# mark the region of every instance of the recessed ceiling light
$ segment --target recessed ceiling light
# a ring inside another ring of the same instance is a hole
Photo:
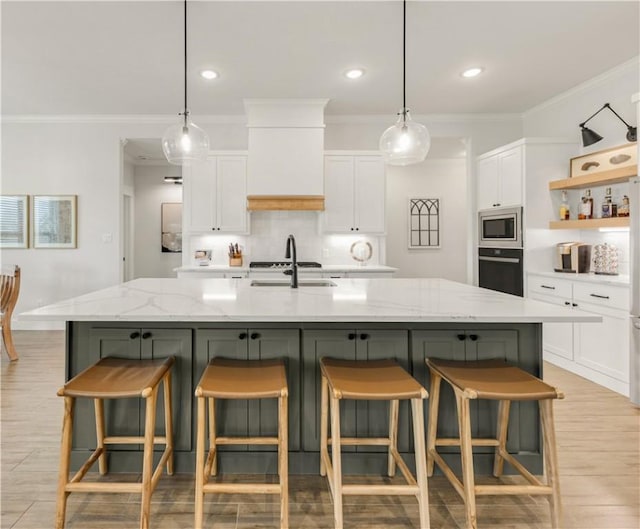
[[[201,70],[200,75],[204,78],[208,80],[210,80],[214,79],[218,77],[218,73],[212,70]]]
[[[363,76],[364,74],[364,69],[358,68],[356,69],[351,69],[345,72],[345,76],[350,79],[357,79]]]
[[[461,75],[466,78],[471,78],[477,76],[485,70],[481,67],[473,67],[463,71]]]

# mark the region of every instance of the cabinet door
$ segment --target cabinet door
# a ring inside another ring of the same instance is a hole
[[[324,172],[325,208],[324,215],[324,230],[330,232],[355,232],[354,211],[355,204],[354,175],[354,158],[350,156],[326,156],[324,161],[325,165]]]
[[[217,212],[216,221],[216,231],[242,233],[247,231],[247,208],[246,204],[247,186],[247,160],[245,156],[218,156],[217,161],[217,179],[216,208]]]
[[[185,208],[188,213],[189,230],[195,232],[211,232],[217,228],[216,223],[216,158],[210,158],[203,162],[193,164],[189,167],[184,168],[186,174],[184,180],[184,196]]]
[[[489,209],[496,206],[498,202],[498,159],[496,155],[491,157],[479,160],[477,164],[476,185],[477,210]]]
[[[354,223],[356,231],[368,233],[384,233],[385,229],[385,165],[383,159],[378,156],[359,156],[354,159],[355,177],[354,185],[355,207]]]
[[[624,311],[615,310],[587,303],[579,303],[578,309],[584,311],[596,314],[603,318],[602,323],[574,323],[575,358],[577,363],[589,368],[626,383],[629,383],[629,321],[628,314]]]
[[[193,389],[191,383],[184,383],[191,378],[184,375],[184,370],[189,370],[192,359],[192,335],[190,329],[181,329],[151,328],[141,330],[141,355],[143,359],[162,359],[172,356],[176,359],[172,369],[172,406],[174,441],[174,447],[176,451],[190,451],[192,444],[192,415]],[[164,405],[156,407],[156,435],[164,435]],[[144,403],[141,403],[140,417],[141,431],[144,431],[145,411]],[[164,389],[162,384],[158,396],[158,402],[163,402],[164,396]]]
[[[303,331],[302,374],[303,387],[302,434],[302,450],[307,451],[320,451],[321,378],[321,374],[319,362],[323,356],[351,360],[356,360],[356,351],[355,330],[317,330],[317,331]],[[342,400],[341,405],[341,436],[354,436],[356,431],[355,400]],[[354,451],[354,447],[343,447],[343,451]]]
[[[295,451],[300,450],[300,396],[301,392],[300,375],[300,335],[298,329],[249,329],[249,359],[256,360],[284,359],[286,363],[288,391],[288,449]],[[278,414],[278,404],[277,399],[261,399],[249,401],[248,436],[277,436]],[[274,446],[256,446],[251,449],[255,451],[261,450],[274,451],[278,449]]]
[[[409,356],[408,332],[399,330],[356,330],[356,360],[367,360],[394,359],[405,369],[410,372]],[[389,401],[356,401],[356,431],[358,437],[387,437],[389,432]],[[410,401],[404,400],[400,402],[398,433],[398,448],[402,453],[410,450]],[[373,452],[386,451],[386,447],[363,446],[357,448],[357,452]]]
[[[499,183],[498,204],[500,207],[520,205],[522,204],[523,156],[521,147],[516,147],[498,155],[498,167]]]

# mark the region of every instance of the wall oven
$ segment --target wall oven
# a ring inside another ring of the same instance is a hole
[[[523,250],[515,248],[481,248],[478,249],[478,268],[479,286],[485,288],[523,297]]]
[[[483,210],[478,213],[478,224],[479,228],[478,247],[484,247],[513,248],[523,248],[522,233],[522,207],[514,207],[512,208],[502,208],[487,210]]]

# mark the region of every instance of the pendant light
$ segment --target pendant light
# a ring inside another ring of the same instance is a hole
[[[384,132],[380,138],[379,147],[387,164],[402,166],[423,162],[429,150],[431,142],[430,134],[424,125],[412,121],[409,110],[406,106],[406,0],[403,0],[403,106],[398,115],[398,121]]]
[[[209,150],[209,138],[205,132],[191,121],[187,101],[187,0],[184,0],[184,111],[177,115],[181,117],[178,122],[167,128],[162,138],[162,145],[163,151],[169,163],[177,165],[188,165],[193,161],[205,161]]]

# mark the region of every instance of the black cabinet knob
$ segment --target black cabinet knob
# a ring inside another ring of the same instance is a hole
[[[241,340],[243,340],[247,338],[247,333],[240,333],[238,337]]]
[[[137,339],[140,335],[140,333],[138,332],[134,332],[130,334],[130,339]]]
[[[464,334],[457,334],[457,336],[458,340],[463,341],[467,338],[466,337]]]
[[[572,303],[573,308],[574,307],[577,307],[579,305],[576,303]]]
[[[475,341],[479,340],[478,339],[478,335],[472,334],[470,335],[469,336],[470,340]]]
[[[354,228],[352,227],[349,229],[352,231],[354,231]]]
[[[361,334],[360,335],[360,339],[363,340],[367,340],[369,338],[369,334],[363,333]]]
[[[568,306],[572,304],[571,303],[567,301],[565,301],[564,304]]]
[[[348,339],[350,340],[354,340],[356,338],[356,334],[354,333],[349,333],[348,335]]]
[[[354,228],[357,230],[355,231],[359,231],[359,227]]]
[[[146,332],[142,334],[142,338],[145,339],[147,339],[151,337],[152,335],[152,333],[150,332]]]
[[[258,333],[252,333],[250,337],[252,340],[256,340],[256,339],[260,338],[260,334]]]

